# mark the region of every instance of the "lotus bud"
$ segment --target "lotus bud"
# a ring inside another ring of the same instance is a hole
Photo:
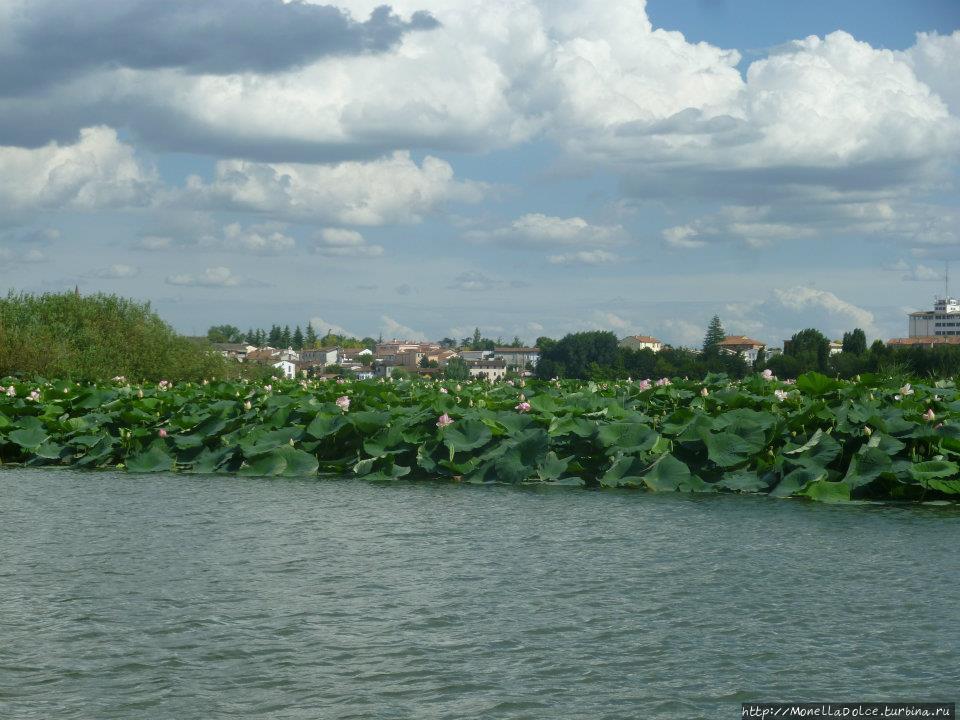
[[[166,429],[162,428],[161,427],[158,431],[158,435],[160,438],[164,438],[168,437],[168,433]]]
[[[248,400],[244,402],[244,407],[243,405],[245,411],[250,411],[252,408],[252,403]]]
[[[937,418],[932,408],[928,408],[926,412],[922,416],[926,422],[932,422]]]
[[[700,393],[702,397],[707,397],[709,393],[708,389],[705,387],[701,389]]]
[[[142,389],[143,388],[139,389],[138,388],[137,397],[142,399],[144,396],[144,394]]]
[[[869,426],[864,426],[864,434],[868,436],[871,436],[873,431],[872,430]]]

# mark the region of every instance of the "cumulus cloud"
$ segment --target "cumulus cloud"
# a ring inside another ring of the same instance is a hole
[[[12,266],[21,264],[38,263],[47,262],[47,257],[41,249],[36,247],[28,248],[15,248],[0,246],[0,264],[7,266]]]
[[[229,268],[223,266],[207,267],[203,273],[198,275],[190,274],[177,274],[168,276],[165,281],[167,284],[181,286],[208,287],[230,287],[249,282],[235,275]]]
[[[357,231],[339,228],[325,228],[315,235],[313,250],[318,254],[330,256],[347,256],[376,257],[383,253],[382,246],[368,244],[362,234]]]
[[[920,282],[928,282],[932,281],[943,282],[945,278],[944,270],[940,270],[921,264],[912,265],[903,260],[901,260],[893,264],[886,266],[885,269],[901,273],[901,279],[905,281]]]
[[[618,257],[614,254],[603,250],[594,250],[590,251],[583,251],[549,256],[548,260],[551,264],[564,265],[596,265],[610,263],[617,261]]]
[[[960,59],[960,29],[948,35],[922,32],[918,33],[915,45],[904,52],[894,54],[906,62],[913,70],[917,77],[934,91],[945,102],[955,116],[960,116],[960,85],[957,81],[956,72],[957,63]]]
[[[625,237],[625,232],[621,225],[610,226],[594,225],[579,217],[564,218],[537,213],[530,213],[522,216],[505,226],[491,230],[476,230],[465,233],[465,237],[470,240],[477,241],[499,240],[513,244],[520,243],[550,245],[608,245],[622,242]]]
[[[843,333],[858,327],[864,330],[869,338],[881,337],[882,332],[873,312],[842,299],[832,292],[806,286],[797,286],[789,288],[775,290],[766,298],[751,302],[727,305],[725,321],[728,325],[736,325],[741,331],[773,346],[779,345],[784,339],[805,328],[814,327],[833,339],[841,338]]]
[[[385,338],[408,340],[425,341],[427,338],[426,334],[421,331],[416,330],[399,322],[390,316],[381,315],[381,330]]]
[[[446,162],[427,155],[419,166],[407,152],[396,152],[390,156],[369,162],[347,162],[335,164],[266,164],[235,160],[217,162],[214,180],[207,184],[198,177],[191,177],[185,189],[177,198],[177,202],[194,203],[208,209],[218,208],[259,212],[285,218],[316,222],[333,222],[356,225],[381,225],[389,223],[416,223],[446,202],[477,202],[483,197],[484,187],[481,183],[455,180],[452,167]]]
[[[342,326],[328,321],[319,316],[314,316],[309,321],[317,335],[322,337],[328,333],[357,338],[362,336],[348,330]]]
[[[115,207],[147,204],[157,181],[154,171],[140,165],[132,147],[120,142],[115,131],[105,126],[83,129],[74,143],[64,145],[53,143],[33,149],[0,145],[0,210],[16,218],[47,210],[68,209],[86,211]]]
[[[140,270],[138,267],[120,263],[114,264],[107,267],[95,270],[91,273],[95,277],[103,279],[119,279],[135,277],[139,274]]]
[[[274,73],[310,63],[323,56],[384,52],[397,44],[406,32],[436,28],[439,24],[428,12],[416,12],[405,22],[386,5],[375,8],[365,22],[358,22],[347,12],[334,6],[272,0],[126,0],[121,4],[101,2],[86,3],[80,13],[77,6],[57,0],[12,0],[12,11],[6,14],[5,42],[0,48],[0,94],[13,94],[62,81],[91,70],[105,68],[161,69],[174,68],[193,74],[225,75],[245,72]]]
[[[702,247],[707,243],[703,240],[698,238],[700,232],[694,225],[688,224],[686,225],[676,226],[665,229],[662,233],[663,238],[668,246],[685,249]]]
[[[221,236],[205,236],[200,239],[200,245],[219,247],[229,251],[239,251],[262,255],[273,255],[280,254],[293,250],[296,245],[295,240],[283,232],[285,226],[277,223],[270,223],[255,225],[245,228],[239,223],[231,223],[224,227]]]
[[[479,292],[485,292],[493,290],[504,285],[503,281],[491,278],[483,273],[478,271],[466,271],[456,276],[448,288],[457,290]]]

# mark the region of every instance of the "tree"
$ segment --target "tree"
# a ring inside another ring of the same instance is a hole
[[[215,343],[238,343],[243,341],[244,337],[243,332],[237,327],[230,325],[217,325],[209,328],[207,332],[207,337],[210,342]]]
[[[288,324],[282,330],[280,343],[282,348],[287,348],[291,346],[292,342],[292,335]]]
[[[282,331],[278,325],[272,325],[268,337],[268,344],[272,347],[276,348],[280,346],[282,342]]]
[[[541,358],[537,366],[537,376],[543,379],[558,376],[583,379],[589,379],[592,375],[591,368],[596,367],[602,368],[614,366],[617,359],[618,341],[615,333],[604,331],[592,331],[569,334],[547,350],[541,350]]]
[[[758,351],[753,365],[753,369],[757,371],[761,370],[765,367],[766,363],[766,355],[765,348],[761,347]]]
[[[448,361],[444,369],[444,379],[460,381],[469,379],[470,375],[469,368],[464,360],[458,357],[454,357]]]
[[[471,348],[473,350],[478,350],[482,349],[481,344],[482,337],[479,328],[477,327],[474,332],[472,337]]]
[[[444,337],[439,341],[439,345],[443,348],[453,348],[457,346],[457,342],[454,338]]]
[[[256,334],[252,327],[248,329],[248,330],[243,340],[248,344],[255,344],[256,338]]]
[[[292,337],[292,345],[293,349],[298,351],[302,349],[304,344],[304,336],[299,325],[296,327]]]
[[[306,333],[304,339],[304,344],[308,349],[316,347],[317,337],[316,332],[313,327],[312,322],[308,322]]]
[[[721,322],[719,316],[714,315],[709,324],[704,339],[702,352],[705,356],[712,357],[719,355],[720,345],[726,336]]]
[[[850,332],[844,333],[842,341],[842,352],[857,355],[863,355],[867,350],[866,337],[864,332],[861,328],[857,328]]]
[[[828,371],[829,341],[821,332],[813,328],[807,328],[794,334],[791,339],[784,343],[784,356],[791,357],[798,361],[801,373],[808,370]]]

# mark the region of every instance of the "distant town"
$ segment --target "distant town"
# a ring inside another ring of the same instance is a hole
[[[428,377],[442,375],[452,362],[460,363],[466,376],[494,381],[504,379],[508,373],[531,376],[541,356],[541,349],[536,346],[526,346],[516,337],[511,345],[499,345],[475,332],[474,337],[457,341],[447,337],[438,342],[398,339],[349,338],[329,333],[320,339],[310,325],[305,335],[298,327],[294,332],[274,326],[269,333],[252,330],[245,334],[231,326],[216,326],[211,328],[206,339],[210,340],[213,348],[227,358],[236,361],[270,366],[286,377],[332,377],[339,373],[347,373],[360,379],[383,378],[414,375]],[[913,312],[908,315],[908,336],[886,340],[887,347],[932,347],[940,345],[960,345],[960,300],[952,297],[937,297],[933,310]],[[783,346],[769,346],[766,342],[743,335],[723,335],[717,346],[719,352],[740,357],[749,365],[780,355]],[[625,349],[658,353],[668,346],[656,337],[645,335],[630,335],[619,339],[619,346]],[[843,341],[829,340],[829,357],[843,352]],[[243,340],[225,342],[217,340],[243,335]]]

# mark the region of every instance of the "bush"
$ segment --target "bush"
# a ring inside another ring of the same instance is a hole
[[[230,364],[207,345],[199,344],[179,335],[150,309],[150,305],[112,295],[100,294],[82,297],[74,293],[33,295],[11,293],[0,299],[0,376],[17,373],[76,379],[105,379],[120,375],[132,380],[196,380],[239,375],[239,364]]]

